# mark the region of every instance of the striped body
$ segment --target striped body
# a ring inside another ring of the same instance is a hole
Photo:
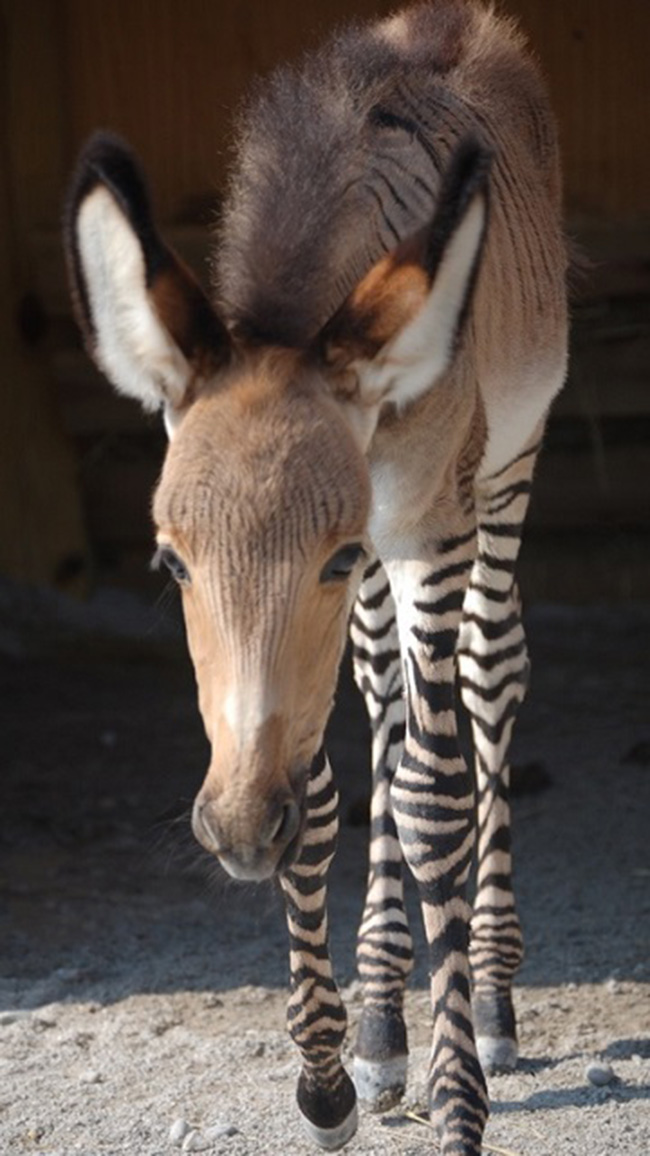
[[[89,350],[117,387],[149,408],[163,407],[171,441],[154,503],[160,557],[181,584],[188,637],[212,759],[192,817],[196,837],[236,878],[261,879],[277,873],[286,899],[292,982],[288,1026],[303,1058],[297,1101],[310,1135],[326,1149],[342,1146],[356,1130],[356,1096],[377,1110],[392,1104],[404,1090],[407,1050],[402,1000],[413,957],[401,886],[405,863],[417,881],[429,950],[433,1023],[430,1081],[431,1115],[440,1128],[443,1156],[479,1156],[488,1106],[484,1073],[517,1062],[511,983],[523,953],[511,882],[508,743],[529,670],[514,572],[535,462],[549,405],[564,381],[567,348],[566,257],[560,222],[560,181],[554,124],[540,79],[517,31],[477,0],[430,0],[382,22],[341,33],[298,69],[280,70],[261,85],[239,124],[237,157],[215,248],[215,302],[209,301],[156,232],[139,170],[128,148],[113,138],[94,138],[82,156],[67,212],[67,245],[73,291]],[[327,873],[335,848],[337,795],[322,743],[349,623],[357,682],[365,699],[372,731],[373,772],[368,890],[357,947],[365,1003],[355,1050],[354,1085],[341,1062],[346,1016],[333,979],[327,944]],[[456,688],[471,718],[476,769],[466,767],[458,743]],[[475,854],[478,866],[473,908],[466,890]]]

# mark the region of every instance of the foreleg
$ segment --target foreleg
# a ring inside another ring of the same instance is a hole
[[[341,1051],[346,1031],[347,1017],[333,977],[328,945],[327,894],[327,873],[334,855],[338,828],[338,797],[329,763],[323,752],[315,762],[308,785],[308,807],[306,831],[299,859],[280,879],[285,899],[290,943],[291,991],[288,1008],[288,1029],[302,1056],[303,1065],[297,1088],[297,1100],[307,1133],[322,1147],[332,1149],[342,1147],[357,1129],[356,1090],[341,1061]]]
[[[459,749],[455,704],[455,652],[463,600],[475,554],[475,530],[471,521],[459,518],[455,536],[439,543],[429,563],[400,561],[387,566],[396,600],[407,697],[407,721],[404,753],[392,785],[393,808],[403,853],[417,881],[430,956],[433,1039],[429,1080],[431,1119],[440,1127],[442,1156],[479,1156],[488,1107],[484,1077],[476,1053],[472,1021],[468,951],[470,909],[465,895],[475,842],[473,777],[468,771]]]

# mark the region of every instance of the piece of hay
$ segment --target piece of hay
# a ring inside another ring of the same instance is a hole
[[[483,1140],[482,1147],[486,1152],[494,1154],[494,1156],[521,1156],[519,1154],[507,1149],[501,1148]],[[405,1110],[404,1116],[435,1131],[434,1127],[426,1117],[409,1110]]]

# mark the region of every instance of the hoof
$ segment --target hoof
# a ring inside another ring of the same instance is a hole
[[[518,1048],[515,1040],[505,1037],[478,1036],[476,1040],[477,1053],[482,1068],[485,1075],[491,1075],[500,1072],[507,1072],[515,1069],[518,1057]]]
[[[358,1098],[369,1111],[378,1113],[386,1111],[395,1106],[401,1099],[405,1091],[407,1070],[407,1056],[403,1055],[380,1061],[369,1060],[359,1056],[354,1057],[353,1078]]]
[[[333,1151],[341,1148],[350,1140],[357,1130],[358,1122],[358,1113],[356,1103],[346,1118],[341,1124],[331,1128],[320,1127],[312,1122],[301,1111],[302,1125],[308,1138],[325,1150]]]

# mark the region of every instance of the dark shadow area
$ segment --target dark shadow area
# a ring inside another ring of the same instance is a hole
[[[287,981],[286,935],[281,900],[273,885],[243,887],[230,881],[196,845],[189,829],[189,809],[207,766],[208,751],[196,705],[193,673],[173,611],[148,610],[130,597],[100,599],[86,607],[5,588],[1,610],[0,710],[4,748],[0,848],[3,931],[1,999],[30,1006],[67,996],[116,1000],[132,992],[198,989],[216,992],[249,982],[284,987]],[[530,699],[522,713],[512,758],[519,768],[514,810],[517,894],[528,945],[521,983],[538,985],[650,979],[650,910],[647,817],[650,812],[650,778],[643,752],[650,737],[647,706],[650,611],[538,608],[527,617],[534,671]],[[331,932],[337,976],[345,984],[354,978],[354,938],[363,900],[368,830],[345,821],[361,822],[368,789],[368,749],[364,708],[345,664],[329,745],[341,792],[342,825],[339,851],[332,874]],[[426,986],[427,966],[415,893],[408,887],[418,954],[413,986]]]
[[[587,1109],[600,1102],[599,1090],[577,1086],[573,1088],[550,1089],[537,1092],[521,1101],[504,1101],[492,1103],[492,1114],[496,1117],[504,1113],[547,1109],[558,1110],[568,1107],[577,1107]],[[610,1097],[621,1104],[633,1102],[650,1100],[650,1088],[628,1087],[617,1083],[611,1088]]]
[[[612,1043],[602,1052],[603,1056],[613,1060],[618,1059],[627,1059],[637,1056],[644,1058],[650,1058],[650,1038],[645,1039],[640,1039],[620,1040]]]

